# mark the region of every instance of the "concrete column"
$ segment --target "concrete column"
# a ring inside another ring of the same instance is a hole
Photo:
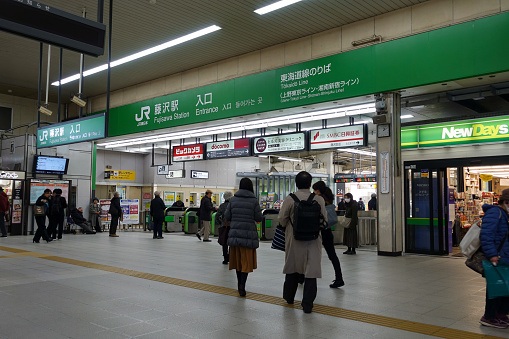
[[[377,123],[377,183],[378,211],[377,216],[378,220],[378,254],[382,255],[397,256],[402,254],[403,248],[403,210],[402,206],[403,196],[403,190],[401,162],[401,138],[400,115],[401,109],[400,105],[401,99],[399,93],[384,93],[383,96],[387,109],[387,113],[386,123]]]

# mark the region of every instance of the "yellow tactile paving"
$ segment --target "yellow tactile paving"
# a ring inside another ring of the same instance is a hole
[[[331,306],[315,304],[313,310],[314,313],[346,319],[400,330],[443,338],[454,339],[503,339],[503,337],[497,337],[421,323],[351,310]],[[6,247],[0,246],[0,250],[19,254],[6,256],[0,256],[0,258],[6,258],[28,256],[84,267],[120,274],[153,281],[225,295],[239,297],[236,289],[201,283],[127,269],[93,263],[71,259]],[[245,298],[251,300],[262,302],[285,307],[300,309],[300,303],[297,299],[294,305],[288,305],[282,298],[258,293],[249,292]]]

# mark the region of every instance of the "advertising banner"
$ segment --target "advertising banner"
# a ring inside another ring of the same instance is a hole
[[[166,206],[172,206],[175,201],[175,192],[165,191],[163,193],[163,200]]]
[[[208,143],[206,145],[206,149],[207,159],[227,158],[232,157],[239,157],[250,156],[250,138],[245,138],[243,139],[239,139]]]
[[[488,118],[438,124],[401,128],[402,149],[421,148],[444,146],[475,144],[494,142],[509,141],[509,117],[494,117]]]
[[[69,181],[49,180],[42,180],[32,179],[30,183],[30,204],[35,204],[37,200],[43,193],[45,189],[49,189],[52,191],[57,188],[62,189],[62,195],[69,203]]]
[[[93,116],[61,123],[53,124],[49,126],[42,127],[37,129],[37,148],[41,148],[87,141],[105,138],[105,113],[93,115]]]
[[[255,154],[267,154],[280,152],[301,151],[306,150],[306,142],[305,133],[295,133],[291,134],[285,134],[274,136],[260,137],[254,138],[254,146],[253,146]]]
[[[203,144],[195,144],[193,145],[181,146],[177,146],[173,147],[173,161],[185,161],[204,160],[203,150],[204,150]]]
[[[108,212],[110,207],[111,200],[107,199],[101,199],[99,200],[99,204],[101,207],[100,216],[101,222],[110,222],[111,220],[111,216]]]
[[[139,199],[122,199],[120,202],[123,213],[123,221],[121,221],[125,224],[138,224],[140,223],[139,218]]]
[[[135,171],[131,171],[113,170],[105,170],[105,179],[114,180],[124,180],[135,181]]]
[[[143,193],[142,198],[142,207],[144,210],[148,210],[150,209],[151,199],[151,194],[149,193]]]
[[[313,130],[310,133],[310,150],[335,148],[359,146],[367,146],[367,125],[363,124],[361,125],[355,125],[325,129]]]

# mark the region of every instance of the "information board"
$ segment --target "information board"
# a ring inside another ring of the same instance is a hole
[[[139,199],[121,199],[120,203],[123,213],[123,221],[121,221],[125,224],[139,224]]]
[[[266,136],[254,138],[253,149],[255,154],[263,154],[298,151],[306,151],[306,140],[305,133],[301,132],[302,133],[285,134],[273,136]]]
[[[41,127],[37,129],[37,148],[41,148],[87,141],[105,138],[105,114],[101,113],[93,116],[61,123],[53,124],[49,126]]]
[[[310,150],[336,148],[358,146],[367,146],[367,125],[363,124],[361,125],[353,125],[333,128],[314,130],[310,130]]]
[[[243,138],[245,139],[226,140],[226,141],[207,143],[206,146],[206,151],[207,159],[227,158],[232,157],[243,157],[250,156],[250,138]]]

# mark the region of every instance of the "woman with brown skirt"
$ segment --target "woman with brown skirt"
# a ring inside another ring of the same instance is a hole
[[[237,276],[239,296],[246,296],[245,285],[247,280],[248,274],[257,268],[256,250],[259,246],[259,238],[256,223],[262,221],[262,213],[257,199],[254,193],[252,181],[248,178],[243,178],[240,182],[239,189],[230,200],[225,215],[226,219],[231,227],[228,236],[228,246],[230,246],[229,265],[230,270],[235,269]]]
[[[344,229],[343,242],[348,248],[343,254],[353,255],[357,254],[355,250],[358,246],[358,236],[357,232],[358,218],[358,206],[357,201],[353,200],[353,195],[350,193],[345,193],[345,202],[346,208],[345,217],[351,218],[351,222],[349,227]]]

